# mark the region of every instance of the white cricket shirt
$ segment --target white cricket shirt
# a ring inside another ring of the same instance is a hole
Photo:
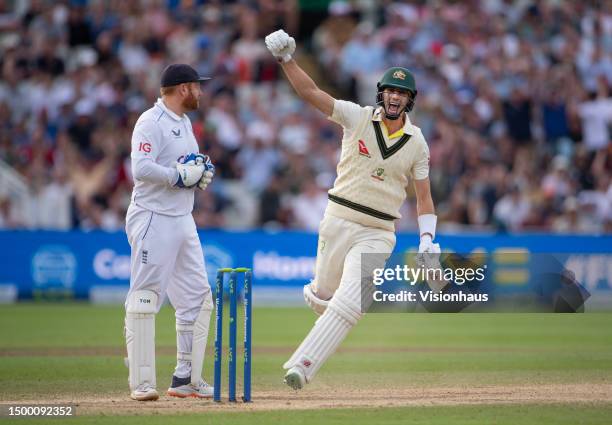
[[[337,176],[333,188],[329,190],[329,201],[326,213],[365,225],[394,231],[394,220],[401,218],[399,210],[406,197],[406,190],[410,179],[422,180],[429,176],[429,150],[421,130],[410,122],[408,114],[405,115],[405,123],[401,137],[390,138],[382,121],[382,107],[374,108],[370,106],[362,107],[354,103],[335,99],[333,113],[329,119],[343,126],[343,135],[341,157],[337,167]]]
[[[179,177],[175,165],[180,157],[192,153],[197,153],[199,149],[192,128],[190,120],[186,114],[179,116],[167,108],[161,99],[158,99],[154,106],[142,114],[136,123],[131,140],[131,154],[132,174],[134,178],[134,186],[132,194],[132,203],[159,214],[174,216],[179,216],[191,213],[194,203],[194,189],[188,189],[173,187]]]

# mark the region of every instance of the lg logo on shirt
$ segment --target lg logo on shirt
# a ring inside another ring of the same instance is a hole
[[[140,142],[138,150],[146,153],[150,153],[151,151],[151,144],[147,142]]]

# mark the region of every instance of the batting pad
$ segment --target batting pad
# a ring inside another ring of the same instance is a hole
[[[174,375],[179,378],[185,378],[191,375],[192,350],[193,334],[194,325],[182,323],[177,320],[176,324],[177,346],[177,365],[175,369]]]
[[[155,317],[158,299],[158,295],[152,291],[144,290],[139,290],[132,293],[128,300],[126,312],[125,325],[126,342],[128,355],[129,377],[130,390],[134,391],[138,386],[147,383],[156,389],[155,358]]]
[[[333,354],[352,328],[357,322],[361,316],[360,307],[352,303],[348,304],[344,304],[344,300],[338,299],[337,295],[333,297],[324,313],[316,322],[313,328],[293,355],[283,366],[286,369],[296,366],[302,367],[307,382],[310,382],[328,358]]]

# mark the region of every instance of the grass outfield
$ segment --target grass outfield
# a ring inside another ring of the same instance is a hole
[[[485,424],[506,425],[540,425],[544,424],[567,425],[610,425],[611,405],[584,405],[572,406],[551,404],[553,405],[518,405],[456,406],[352,409],[305,410],[292,412],[282,411],[270,411],[249,413],[219,412],[194,415],[180,415],[170,418],[166,416],[138,416],[122,417],[120,423],[127,425],[163,425],[170,424],[193,425],[251,425],[276,423],[280,424],[303,425],[320,424],[339,425],[343,424],[360,425],[386,424],[399,425],[481,425]],[[77,422],[85,424],[114,425],[118,424],[116,416],[99,416],[97,417],[80,417],[76,420],[34,418],[19,420],[18,424],[67,423]]]
[[[316,316],[306,309],[254,308],[253,359],[253,404],[247,405],[215,404],[209,401],[163,399],[155,403],[136,403],[128,400],[127,370],[124,366],[123,311],[121,307],[101,307],[84,304],[20,304],[0,307],[0,402],[75,402],[80,418],[70,423],[109,423],[117,419],[106,415],[124,415],[120,423],[145,423],[142,415],[152,415],[146,424],[163,423],[265,423],[291,418],[290,423],[352,423],[479,424],[483,423],[510,424],[575,424],[608,423],[612,410],[612,314],[553,315],[541,314],[474,314],[444,315],[410,314],[371,314],[359,324],[306,390],[294,394],[282,384],[282,365],[310,328]],[[158,387],[163,391],[169,383],[175,360],[175,340],[173,311],[164,307],[157,318],[157,365]],[[209,355],[204,368],[205,377],[212,382],[212,359]]]

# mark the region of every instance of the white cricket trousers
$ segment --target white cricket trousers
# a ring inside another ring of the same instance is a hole
[[[387,258],[394,249],[396,238],[393,232],[361,225],[357,223],[326,214],[319,227],[319,239],[315,275],[311,287],[318,297],[324,300],[331,299],[323,314],[318,318],[310,332],[283,367],[289,369],[298,366],[303,370],[306,382],[310,382],[319,370],[361,318],[369,305],[367,292],[362,302],[362,290],[370,290],[372,285],[370,276],[374,268],[383,267]],[[384,254],[363,259],[362,254]]]
[[[395,247],[396,239],[394,232],[366,226],[331,215],[326,214],[320,224],[319,229],[319,236],[314,279],[310,286],[320,299],[327,300],[334,295],[342,282],[343,286],[351,286],[350,293],[357,293],[361,284],[361,254],[372,253],[382,254],[391,253]]]
[[[191,214],[180,216],[170,216],[158,214],[133,204],[129,205],[126,221],[126,231],[131,249],[131,270],[129,298],[132,292],[140,290],[149,290],[158,294],[157,312],[160,308],[167,295],[175,311],[177,323],[193,323],[199,314],[205,296],[210,296],[210,285],[208,281],[203,252],[194,220]]]

